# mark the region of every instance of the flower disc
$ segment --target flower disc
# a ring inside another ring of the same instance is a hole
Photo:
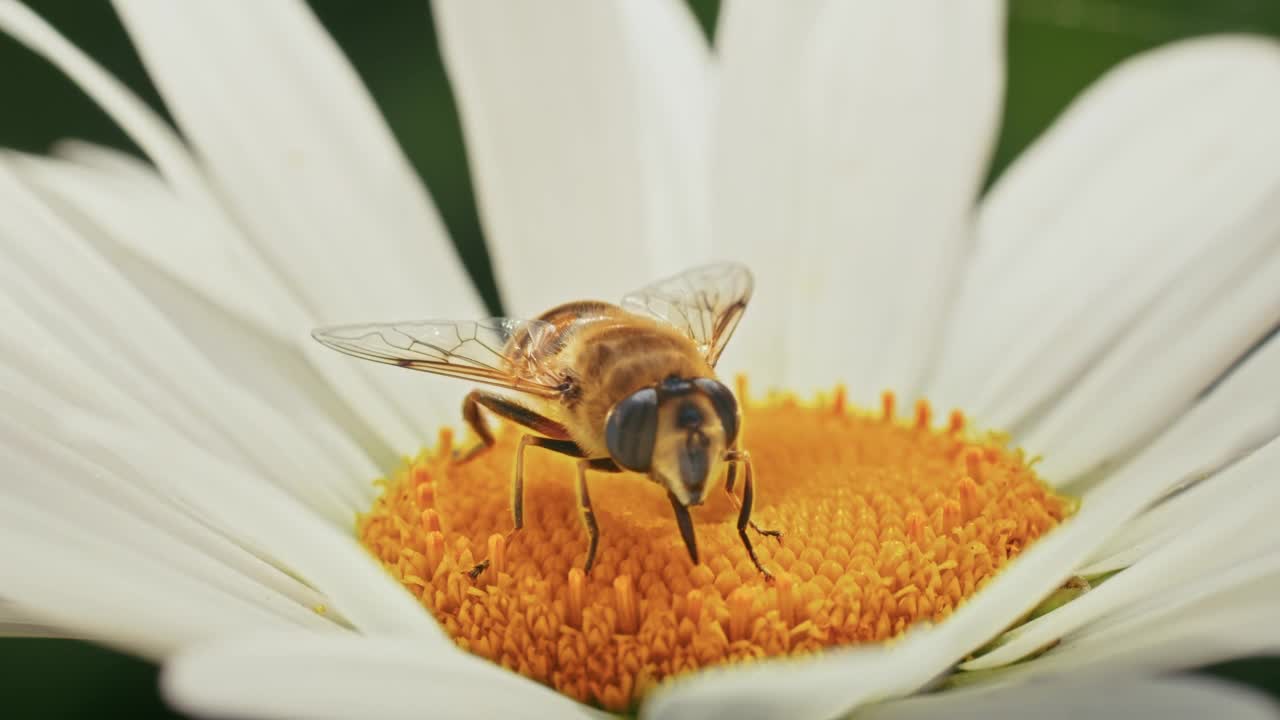
[[[877,415],[845,409],[842,392],[810,406],[786,398],[744,407],[744,446],[753,456],[757,484],[754,519],[761,528],[783,530],[782,541],[752,533],[753,543],[776,581],[768,583],[753,566],[737,533],[735,503],[719,488],[693,514],[702,564],[693,566],[680,537],[664,490],[641,475],[592,473],[588,480],[600,532],[599,556],[589,578],[582,573],[587,543],[574,490],[576,471],[572,460],[534,447],[526,452],[525,527],[509,539],[511,483],[518,428],[505,427],[496,446],[467,464],[453,465],[450,436],[387,480],[384,493],[358,525],[362,541],[464,648],[576,698],[614,711],[630,707],[658,682],[692,669],[768,656],[808,654],[832,646],[886,641],[920,620],[942,621],[1023,549],[1070,514],[1074,501],[1055,494],[1039,480],[1021,451],[1007,449],[999,436],[971,437],[957,412],[945,428],[932,428],[929,406],[921,402],[909,422],[895,420],[891,394]],[[475,581],[466,573],[487,556],[492,565]]]

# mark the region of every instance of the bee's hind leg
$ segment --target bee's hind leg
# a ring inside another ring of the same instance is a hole
[[[541,447],[572,457],[582,457],[583,453],[577,445],[569,440],[550,438],[526,434],[521,437],[516,452],[512,484],[511,506],[513,518],[513,529],[507,533],[506,540],[509,542],[523,526],[523,513],[524,457],[525,449],[530,445]],[[471,569],[468,574],[474,581],[490,566],[490,559],[486,558]]]
[[[463,401],[462,413],[464,420],[479,438],[479,442],[468,450],[455,454],[454,460],[455,464],[463,464],[482,454],[494,445],[496,441],[492,431],[484,421],[481,412],[482,406],[497,415],[510,421],[527,428],[544,437],[559,440],[568,440],[569,436],[567,431],[561,424],[503,396],[474,389],[466,395]]]

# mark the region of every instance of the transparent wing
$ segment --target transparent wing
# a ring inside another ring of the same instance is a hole
[[[460,378],[549,398],[559,395],[560,373],[548,364],[554,353],[547,352],[555,340],[555,326],[542,321],[494,318],[477,321],[456,321],[436,320],[344,325],[314,329],[311,335],[325,346],[356,357],[440,375]]]
[[[698,347],[709,364],[715,365],[742,317],[753,290],[753,276],[745,266],[737,263],[721,263],[694,268],[641,289],[622,298],[622,306],[629,311],[657,318],[685,331]]]

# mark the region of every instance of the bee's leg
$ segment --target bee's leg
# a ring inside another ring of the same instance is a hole
[[[753,467],[749,456],[746,452],[738,451],[731,451],[733,455],[732,461],[742,463],[744,470],[743,495],[737,524],[737,528],[741,539],[753,563],[768,582],[773,580],[772,574],[763,567],[750,540],[747,530],[748,526],[755,527],[750,518],[753,506],[754,496],[754,488]],[[765,533],[756,528],[757,532]]]
[[[569,440],[569,433],[562,425],[503,396],[474,389],[464,398],[462,412],[464,420],[480,439],[480,443],[455,457],[455,462],[459,464],[467,462],[480,455],[495,443],[493,433],[485,423],[481,414],[482,406],[501,417],[534,431],[540,435],[557,440]]]
[[[725,487],[734,505],[741,513],[745,503],[749,505],[750,501],[746,499],[747,492],[744,488],[744,498],[741,502],[733,491],[738,463],[744,464],[749,478],[751,473],[749,452],[734,449],[726,452],[724,459],[729,462]],[[749,527],[761,535],[775,538],[778,542],[782,542],[783,533],[779,530],[773,529],[762,529],[753,521],[749,521]],[[749,509],[746,515],[750,515]]]
[[[580,460],[577,465],[578,475],[578,482],[577,486],[579,502],[583,523],[588,535],[588,548],[584,568],[584,574],[589,575],[594,563],[598,545],[599,532],[588,490],[586,479],[586,474],[590,464],[590,460]]]
[[[692,563],[696,566],[699,562],[696,537],[691,517],[688,508],[680,502],[674,494],[667,492],[671,503],[682,538],[689,553]]]
[[[578,497],[584,526],[588,534],[588,548],[586,560],[584,566],[584,574],[589,575],[594,563],[598,545],[599,532],[590,498],[586,481],[586,474],[588,470],[614,473],[622,471],[610,458],[585,458],[578,461]]]
[[[583,453],[577,445],[569,440],[554,439],[532,435],[523,435],[517,447],[513,476],[511,505],[513,517],[514,527],[506,536],[508,543],[523,526],[523,497],[524,451],[530,445],[544,448],[573,457],[582,457]],[[473,580],[479,577],[490,565],[490,560],[486,558],[471,569],[468,574]]]

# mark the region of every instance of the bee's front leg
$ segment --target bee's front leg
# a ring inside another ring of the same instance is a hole
[[[589,466],[589,460],[580,460],[577,465],[578,477],[577,486],[579,505],[584,526],[588,534],[588,549],[583,571],[585,575],[589,575],[594,564],[599,540],[599,531],[589,494],[586,479],[586,473]]]
[[[577,465],[578,473],[578,482],[577,486],[579,505],[584,526],[588,534],[588,549],[583,571],[585,575],[589,575],[594,564],[599,540],[599,530],[594,511],[589,494],[586,479],[588,470],[614,473],[622,471],[610,458],[585,458],[580,460]]]
[[[724,459],[728,464],[725,488],[735,507],[742,513],[745,501],[740,501],[734,492],[738,464],[741,463],[746,467],[746,471],[750,477],[751,469],[749,453],[736,449],[732,449],[725,452]],[[783,531],[775,529],[762,529],[753,521],[748,520],[749,527],[761,535],[775,538],[780,544],[782,541]],[[750,516],[749,508],[745,515]],[[746,496],[746,490],[744,490],[744,499]]]
[[[726,459],[733,463],[742,463],[744,470],[743,497],[739,509],[739,514],[737,525],[739,535],[753,563],[767,581],[773,581],[773,575],[764,568],[757,555],[748,535],[747,528],[751,527],[760,533],[780,538],[781,531],[762,531],[750,520],[754,499],[754,485],[753,468],[749,454],[744,451],[732,450],[726,453]]]

